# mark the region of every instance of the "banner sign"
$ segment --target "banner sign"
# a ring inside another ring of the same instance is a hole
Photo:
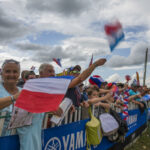
[[[150,108],[148,108],[148,118],[150,121]]]
[[[86,148],[86,140],[85,129],[85,125],[88,120],[83,120],[69,124],[43,130],[42,135],[42,150],[85,150]],[[127,137],[130,135],[147,122],[147,114],[145,110],[145,112],[141,114],[139,110],[130,110],[129,113],[129,117],[127,121],[128,123],[128,128],[129,130],[125,137]],[[0,149],[10,150],[19,150],[19,146],[18,137],[16,134],[15,136],[1,137],[0,138]],[[106,150],[112,147],[115,143],[108,141],[106,137],[103,137],[102,141],[98,146],[92,147],[92,150],[97,150],[101,149]]]

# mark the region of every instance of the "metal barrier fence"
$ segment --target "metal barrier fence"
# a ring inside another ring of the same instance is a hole
[[[51,114],[49,113],[45,113],[45,117],[43,121],[43,129],[45,129],[49,127],[52,127],[59,126],[70,123],[82,120],[82,112],[84,108],[81,107],[81,106],[77,108],[76,107],[75,112],[71,113],[67,113],[67,114],[64,119],[61,123],[62,124],[56,125],[54,123],[50,122],[50,120]],[[1,136],[4,123],[6,117],[8,117],[8,114],[5,112],[0,112],[0,136]],[[130,102],[129,104],[128,102],[128,110],[131,110],[138,109],[138,105],[134,103]],[[16,133],[16,129],[12,129],[11,131],[11,135],[17,134]],[[147,107],[148,108],[150,108],[150,100],[148,101],[146,101]],[[119,108],[115,108],[116,112],[121,113],[121,109]],[[92,111],[94,114],[94,108],[95,110],[94,106]],[[84,111],[86,111],[85,109]],[[48,125],[49,122],[49,126]]]

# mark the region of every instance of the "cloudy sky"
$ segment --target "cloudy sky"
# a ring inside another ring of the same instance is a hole
[[[105,80],[112,81],[124,81],[124,76],[128,74],[135,78],[135,72],[138,71],[142,81],[144,66],[144,61],[146,48],[150,48],[150,8],[149,10],[150,0],[0,0],[0,65],[6,59],[12,58],[21,62],[22,69],[29,69],[33,64],[36,68],[36,72],[37,72],[39,65],[44,62],[53,64],[56,69],[56,73],[60,72],[65,68],[79,64],[80,64],[84,70],[88,65],[92,54],[94,55],[94,60],[102,57],[107,58],[107,62],[105,66],[96,69],[93,74],[101,75]],[[118,19],[122,24],[125,35],[125,39],[118,45],[111,54],[110,51],[107,39],[104,30],[104,25],[109,22],[116,19]],[[59,68],[52,60],[53,57],[60,58],[62,59],[62,64],[63,68]],[[150,71],[147,71],[147,83],[150,83]],[[150,62],[150,51],[148,57],[148,62]],[[148,63],[147,69],[149,70],[150,64]]]

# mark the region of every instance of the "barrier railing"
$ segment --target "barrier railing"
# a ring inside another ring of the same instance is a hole
[[[74,110],[76,111],[72,113],[69,112],[69,114],[68,112],[64,119],[61,123],[62,124],[56,125],[54,123],[50,122],[50,119],[52,115],[50,114],[52,113],[45,113],[45,117],[43,123],[43,129],[59,126],[70,123],[76,122],[82,120],[83,120],[83,118],[82,113],[83,109],[80,105],[80,107],[78,107]],[[7,113],[5,112],[0,112],[0,135],[1,137],[3,127],[5,120],[5,116],[7,116]],[[128,110],[133,110],[138,109],[138,105],[134,103],[130,102],[129,104],[128,102]],[[12,135],[16,134],[16,130],[14,129],[12,130],[11,131],[11,135]],[[146,101],[147,107],[150,108],[150,100],[148,101]],[[116,109],[115,107],[116,112],[120,113],[121,111],[121,109],[116,107]],[[94,106],[93,108],[93,113],[94,111]],[[88,110],[83,110],[86,111]],[[49,126],[48,124],[49,122]]]

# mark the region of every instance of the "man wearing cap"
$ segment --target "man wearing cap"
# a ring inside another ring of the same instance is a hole
[[[73,102],[73,105],[77,107],[81,106],[80,105],[81,99],[81,97],[82,99],[80,90],[79,86],[81,83],[80,84],[72,88],[68,89],[67,94],[66,92],[66,97],[70,98]],[[68,72],[70,76],[74,76],[72,77],[76,78],[80,75],[81,67],[78,65],[77,65],[73,67],[70,67]]]
[[[75,77],[77,77],[80,73],[81,69],[80,65],[75,65],[77,66],[71,67],[69,69],[69,75],[71,75]]]

